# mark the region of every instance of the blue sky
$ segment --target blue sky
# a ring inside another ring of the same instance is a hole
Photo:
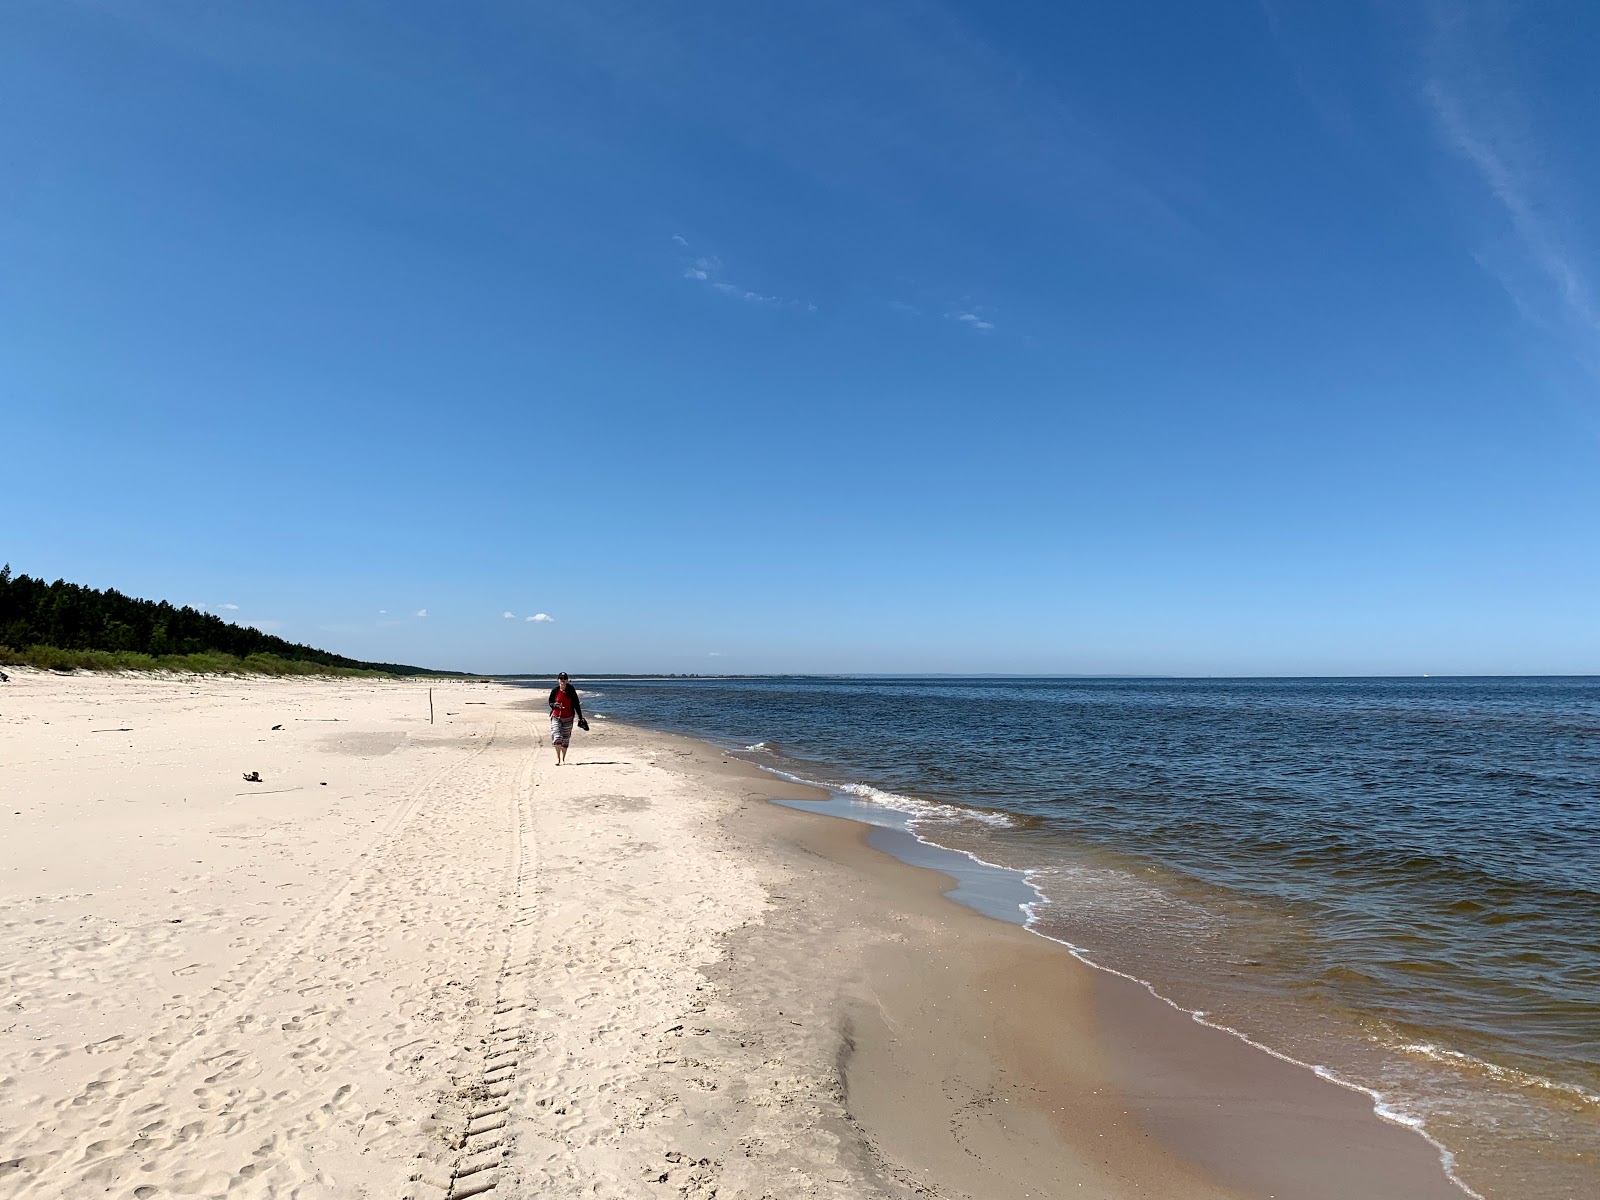
[[[435,4],[48,2],[8,4],[0,18],[0,554],[18,570],[187,603],[359,657],[481,670],[1170,672],[1203,674],[1600,672],[1600,80],[1600,11],[1593,4],[1243,0],[1125,4],[596,0]]]

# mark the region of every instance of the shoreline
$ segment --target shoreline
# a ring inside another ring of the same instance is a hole
[[[812,807],[907,831],[884,850],[937,868],[936,855],[901,852],[914,840],[1029,881],[1030,927],[1100,968],[1138,980],[1183,1011],[1369,1098],[1380,1115],[1420,1132],[1467,1195],[1567,1198],[1594,1187],[1600,1134],[1591,1037],[1586,1042],[1582,908],[1594,894],[1543,892],[1493,850],[1529,813],[1511,804],[1505,821],[1469,819],[1472,804],[1439,802],[1434,842],[1419,834],[1417,861],[1396,862],[1373,831],[1389,829],[1383,802],[1361,797],[1342,808],[1357,779],[1387,779],[1372,753],[1348,770],[1325,756],[1305,768],[1320,775],[1281,822],[1256,799],[1247,754],[1208,758],[1161,742],[1163,723],[1139,716],[1149,705],[1201,712],[1185,694],[1111,698],[1072,689],[1017,698],[1041,729],[1038,754],[1018,753],[1006,729],[973,741],[951,734],[939,717],[960,706],[961,692],[879,689],[864,682],[837,689],[596,687],[607,715],[711,742],[777,777],[818,784],[833,797]],[[1171,797],[1116,785],[1141,751],[1092,720],[1083,739],[1045,733],[1083,704],[1100,715],[1109,706],[1174,754]],[[1452,871],[1444,831],[1481,827],[1482,866]],[[1578,866],[1593,832],[1575,828],[1543,870],[1554,879]],[[1414,711],[1402,695],[1394,740],[1422,736],[1439,714],[1431,700]],[[863,730],[828,722],[829,700],[862,707]],[[1409,830],[1430,801],[1398,806],[1392,828]],[[1450,761],[1457,776],[1494,764],[1488,752]],[[1219,737],[1245,736],[1249,720],[1216,721]],[[1528,721],[1537,699],[1518,694],[1506,701]],[[1326,836],[1303,822],[1318,807],[1328,809]],[[1567,795],[1561,813],[1581,812],[1589,801]],[[1299,699],[1273,695],[1272,703],[1299,712]],[[1474,692],[1442,705],[1450,713],[1478,696]],[[1526,768],[1515,742],[1499,749]],[[1249,711],[1270,720],[1257,699]],[[1188,827],[1193,846],[1174,836]]]
[[[864,827],[769,803],[817,796],[696,740],[599,719],[561,771],[550,760],[538,698],[494,682],[435,682],[438,723],[427,724],[424,682],[54,676],[19,674],[0,694],[11,834],[0,851],[0,955],[9,1001],[0,1029],[0,1176],[19,1197],[192,1194],[454,1197],[492,1195],[984,1197],[1095,1193],[1110,1197],[1458,1197],[1422,1139],[1373,1115],[1363,1098],[1204,1027],[1045,940],[947,900],[948,878],[874,849]]]
[[[1331,1069],[1302,1060],[1255,1039],[1233,1026],[1210,1019],[1207,1013],[1189,1007],[1167,995],[1152,981],[1097,961],[1092,951],[1037,927],[1034,914],[1049,900],[1034,881],[1037,871],[989,862],[973,850],[948,847],[911,827],[915,816],[901,809],[883,809],[832,791],[825,785],[802,780],[773,768],[752,764],[757,769],[826,793],[826,798],[813,801],[777,800],[784,806],[866,826],[865,843],[899,862],[943,875],[951,885],[942,895],[990,919],[1012,924],[1064,950],[1084,966],[1134,986],[1201,1027],[1228,1035],[1251,1049],[1366,1098],[1375,1117],[1419,1136],[1436,1152],[1440,1168],[1461,1195],[1483,1200],[1456,1172],[1455,1153],[1428,1131],[1424,1123],[1394,1108],[1381,1091],[1342,1077]]]
[[[1003,1068],[965,1064],[955,1075],[1035,1073],[1010,1099],[1042,1114],[1072,1114],[1052,1121],[1055,1137],[1032,1143],[1038,1162],[1019,1154],[1019,1140],[1005,1132],[978,1170],[951,1157],[944,1164],[973,1195],[1001,1195],[992,1172],[999,1157],[1027,1159],[1040,1173],[1026,1176],[1024,1194],[1051,1194],[1050,1164],[1065,1152],[1087,1164],[1107,1140],[1122,1137],[1121,1154],[1145,1159],[1138,1180],[1113,1175],[1084,1182],[1115,1194],[1119,1185],[1174,1196],[1408,1197],[1457,1197],[1474,1194],[1446,1173],[1442,1148],[1410,1124],[1381,1116],[1370,1091],[1325,1075],[1226,1028],[1209,1024],[1158,993],[1146,982],[1087,960],[1066,944],[990,910],[1004,902],[988,894],[965,902],[953,898],[966,873],[910,861],[878,835],[899,828],[815,808],[816,802],[773,796],[776,819],[741,811],[736,820],[762,829],[766,845],[791,846],[873,882],[881,893],[857,919],[867,919],[887,901],[938,932],[920,948],[923,954],[951,956],[939,943],[960,938],[973,978],[1004,977],[1009,1011],[968,997],[951,1012],[938,1011],[914,1047],[900,1046],[882,996],[897,989],[911,1006],[935,980],[911,967],[908,950],[873,949],[898,961],[868,977],[869,1004],[856,995],[851,1058],[881,1073],[888,1058],[937,1056],[951,1026],[964,1018],[978,1029],[1000,1030],[1012,1049]],[[889,1144],[926,1151],[945,1132],[908,1095],[949,1094],[952,1078],[924,1076],[902,1086],[901,1106],[885,1105],[879,1088],[869,1092],[865,1107],[852,1110],[870,1138],[890,1129]],[[757,791],[765,783],[819,790],[735,758]],[[970,852],[948,849],[906,830],[903,835],[952,858],[968,858],[995,872],[1021,876],[1021,872],[979,861]],[[1075,1016],[1094,1031],[1064,1030],[1054,1006],[1061,996],[1074,996]],[[863,1052],[864,1011],[878,1014],[877,1044]],[[1109,1091],[1114,1096],[1095,1113],[1084,1098]],[[795,821],[839,824],[838,830],[789,827]],[[1087,1057],[1102,1060],[1096,1072],[1080,1066]],[[801,923],[811,925],[825,917],[813,911]],[[1358,1164],[1347,1160],[1355,1146],[1363,1157]],[[905,1116],[914,1110],[921,1118],[910,1128]],[[721,749],[687,735],[667,735]]]

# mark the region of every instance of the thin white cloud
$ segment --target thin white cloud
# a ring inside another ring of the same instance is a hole
[[[720,277],[723,267],[722,260],[715,256],[700,256],[687,263],[682,270],[683,277],[692,281],[706,283],[715,291],[755,305],[811,312],[817,312],[817,306],[813,302],[762,293]]]
[[[1574,222],[1564,215],[1572,210],[1557,182],[1559,172],[1547,161],[1519,91],[1506,81],[1514,74],[1502,50],[1487,62],[1485,47],[1502,45],[1504,29],[1484,28],[1478,10],[1434,8],[1434,46],[1424,92],[1443,146],[1471,169],[1504,221],[1500,234],[1472,253],[1475,260],[1499,283],[1526,319],[1561,336],[1589,372],[1600,378],[1600,303],[1586,273]]]
[[[684,268],[683,274],[685,278],[698,281],[708,281],[716,273],[721,270],[722,265],[720,260],[714,256],[701,256]]]
[[[962,323],[975,330],[983,332],[991,331],[995,328],[994,324],[979,314],[971,311],[961,311],[951,315],[953,320]]]
[[[387,610],[378,610],[378,615],[387,615]]]
[[[229,611],[238,611],[239,607],[237,604],[228,603],[224,603],[218,606],[219,609]]]
[[[749,303],[765,306],[798,309],[810,312],[818,311],[814,303],[763,294],[723,281],[714,281],[711,286],[717,291],[737,298]]]
[[[502,619],[514,620],[516,616],[511,610],[506,610],[502,612]]]
[[[1537,184],[1533,177],[1512,166],[1506,147],[1497,143],[1494,135],[1471,124],[1460,98],[1437,80],[1429,82],[1428,97],[1451,149],[1474,167],[1497,202],[1501,205],[1523,249],[1552,286],[1573,321],[1600,336],[1600,318],[1589,283],[1560,236],[1542,214],[1549,208],[1534,199]]]
[[[429,616],[429,611],[425,608],[417,610],[414,615],[420,618],[425,618]]]
[[[525,622],[551,623],[555,620],[552,616],[541,612],[525,618]]]
[[[1096,126],[1030,64],[991,47],[948,3],[906,0],[887,3],[791,5],[783,22],[760,21],[756,6],[733,6],[718,20],[685,20],[679,7],[649,0],[562,1],[537,7],[561,23],[563,36],[580,45],[587,66],[607,74],[624,93],[687,123],[713,122],[722,135],[762,151],[791,176],[827,190],[845,187],[890,212],[909,194],[945,188],[957,164],[965,186],[980,189],[995,214],[1093,222],[1131,250],[1194,240],[1195,233],[1154,190],[1171,168],[1146,161],[1128,141]],[[869,63],[874,86],[815,87],[818,78],[856,79]],[[1196,181],[1179,178],[1171,188],[1176,195],[1192,196]]]
[[[708,653],[708,657],[720,657],[724,656],[723,652],[712,651]]]
[[[687,248],[689,244],[685,238],[677,234],[673,234],[671,240],[683,247]]]
[[[1291,5],[1291,20],[1286,21],[1278,0],[1258,0],[1273,44],[1292,75],[1297,90],[1324,127],[1354,150],[1365,152],[1366,143],[1357,129],[1348,96],[1322,73],[1313,69],[1312,63],[1323,61],[1326,56],[1311,56],[1302,52],[1301,46],[1316,48],[1319,41],[1315,17],[1320,11],[1316,5]],[[1326,6],[1330,12],[1335,11],[1333,6]]]
[[[888,303],[889,310],[908,316],[919,317],[923,315],[923,311],[916,306],[899,300],[891,300]]]

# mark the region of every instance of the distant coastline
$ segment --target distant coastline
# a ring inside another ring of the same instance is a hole
[[[405,664],[366,662],[281,638],[251,626],[236,624],[195,608],[127,596],[117,591],[13,574],[8,563],[0,568],[0,664],[32,666],[47,670],[142,671],[270,675],[411,676],[462,676],[461,672],[437,671]]]

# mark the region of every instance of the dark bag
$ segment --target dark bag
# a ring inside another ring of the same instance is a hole
[[[577,722],[578,727],[582,730],[586,732],[589,730],[589,725],[587,721],[580,717]]]

